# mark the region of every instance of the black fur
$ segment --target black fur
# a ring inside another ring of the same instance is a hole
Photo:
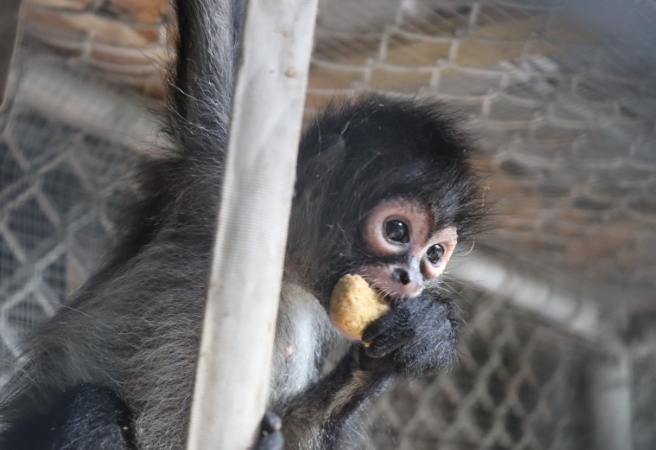
[[[142,168],[140,197],[136,200],[122,240],[101,270],[72,298],[70,306],[42,325],[25,344],[24,358],[0,397],[0,447],[31,449],[180,449],[184,447],[220,188],[233,81],[243,8],[238,1],[188,0],[178,2],[178,61],[171,79],[170,108],[166,126],[173,144],[164,157]],[[339,339],[326,314],[331,290],[341,276],[366,263],[389,263],[393,258],[374,254],[363,237],[363,223],[372,208],[388,198],[419,202],[432,212],[434,230],[454,225],[462,242],[474,233],[482,213],[476,179],[469,164],[469,141],[434,103],[398,100],[371,94],[334,107],[319,116],[302,138],[275,344],[269,408],[283,420],[281,431],[275,415],[266,415],[256,449],[276,450],[285,449],[339,449],[347,447],[356,412],[398,376],[417,376],[445,365],[455,355],[458,325],[451,300],[440,290],[439,281],[427,282],[422,295],[405,301],[393,301],[392,310],[365,330],[369,348],[352,342],[334,369],[322,377],[326,357]]]
[[[435,103],[397,100],[378,95],[368,95],[333,107],[317,118],[314,126],[308,129],[300,145],[296,199],[292,215],[290,235],[311,246],[296,246],[297,241],[289,240],[287,264],[303,274],[301,278],[315,281],[313,286],[307,286],[321,299],[326,300],[337,279],[355,267],[373,260],[379,261],[381,256],[371,255],[363,241],[353,240],[361,235],[363,220],[375,205],[388,198],[417,199],[434,210],[435,230],[455,224],[461,243],[478,231],[482,213],[479,190],[469,162],[470,144],[466,135],[458,130],[453,119],[441,113],[442,108]]]
[[[92,449],[115,450],[135,450],[134,437],[129,411],[124,403],[112,391],[84,383],[69,390],[62,391],[51,407],[46,411],[24,420],[17,421],[9,432],[5,433],[2,448],[14,450],[87,450]]]
[[[405,301],[398,302],[391,311],[369,326],[363,336],[363,341],[371,343],[363,352],[369,357],[363,359],[363,366],[369,370],[373,370],[396,373],[411,376],[421,375],[444,366],[456,355],[457,335],[459,323],[455,318],[452,301],[436,292],[426,292],[418,297]]]

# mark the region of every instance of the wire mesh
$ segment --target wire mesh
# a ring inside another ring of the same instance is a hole
[[[503,300],[461,286],[461,303],[467,326],[461,338],[459,360],[451,370],[413,382],[398,382],[382,397],[369,417],[370,424],[367,433],[372,440],[363,444],[362,449],[454,449],[570,449],[593,448],[593,424],[590,416],[586,391],[582,387],[586,376],[584,351],[577,341],[508,308]],[[587,358],[595,355],[586,350]]]
[[[652,449],[656,440],[656,430],[654,426],[656,422],[656,391],[653,386],[656,386],[656,345],[652,340],[646,351],[634,352],[633,356],[632,377],[632,394],[631,399],[633,410],[632,430],[631,431],[633,438],[633,450],[645,450]],[[652,330],[655,325],[651,324]]]
[[[43,98],[40,109],[27,99],[27,91],[34,90],[33,81],[52,75],[56,68],[31,64],[26,67],[11,106],[0,113],[0,383],[20,353],[20,339],[40,321],[50,316],[66,304],[67,295],[79,287],[93,271],[111,242],[122,206],[131,188],[129,181],[124,175],[138,158],[133,149],[71,123],[59,109],[76,98],[66,98],[66,89],[86,79],[72,75],[68,85],[59,86],[54,103]],[[108,133],[120,133],[121,129],[113,128]]]
[[[427,97],[439,99],[467,119],[479,138],[482,165],[492,173],[489,183],[502,220],[485,244],[513,256],[529,255],[530,263],[540,262],[548,270],[555,267],[584,278],[652,288],[656,273],[653,228],[656,217],[653,183],[656,175],[656,159],[653,144],[656,98],[653,51],[654,2],[520,1],[469,1],[389,0],[374,2],[334,0],[321,3],[308,100],[308,117],[335,98],[373,89],[408,98]]]

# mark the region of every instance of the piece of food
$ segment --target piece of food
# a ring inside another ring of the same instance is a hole
[[[389,311],[390,307],[385,301],[383,295],[370,287],[366,280],[359,275],[353,275],[347,274],[338,281],[332,292],[330,302],[330,319],[334,326],[340,330],[343,334],[352,339],[361,340],[363,333],[367,326]]]

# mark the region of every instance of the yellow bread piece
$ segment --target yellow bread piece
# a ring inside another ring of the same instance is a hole
[[[363,332],[369,324],[375,321],[390,309],[389,305],[385,302],[382,295],[370,287],[366,280],[359,275],[353,275],[347,274],[338,281],[332,292],[330,302],[330,319],[334,326],[351,339],[361,340]]]

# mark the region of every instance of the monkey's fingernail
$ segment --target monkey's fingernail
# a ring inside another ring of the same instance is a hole
[[[365,351],[366,355],[372,358],[379,358],[385,355],[390,352],[386,349],[376,348],[372,347],[368,347]]]
[[[371,343],[372,342],[363,342],[364,347],[366,348],[370,347]]]
[[[264,416],[262,426],[263,431],[270,433],[272,433],[280,430],[282,426],[282,422],[280,417],[271,411],[267,411]]]

